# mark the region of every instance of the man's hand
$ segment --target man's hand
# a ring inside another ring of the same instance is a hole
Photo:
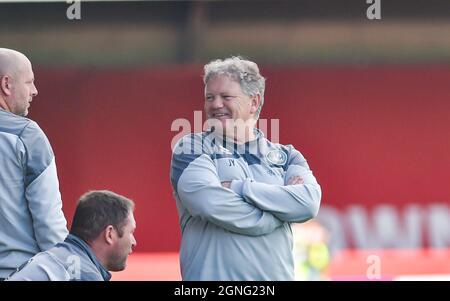
[[[304,184],[304,181],[302,177],[298,176],[291,176],[288,181],[287,184],[287,185],[291,185]]]
[[[221,182],[222,186],[228,188],[230,188],[231,182],[232,181],[223,181],[225,182]]]

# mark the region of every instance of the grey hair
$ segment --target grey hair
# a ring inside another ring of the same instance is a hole
[[[261,95],[261,101],[255,116],[258,118],[262,109],[264,103],[265,79],[260,73],[259,69],[256,63],[246,60],[239,56],[234,56],[221,60],[222,59],[213,60],[204,66],[204,75],[203,79],[205,86],[211,78],[222,75],[228,76],[231,79],[239,83],[243,92],[250,97],[259,94]]]

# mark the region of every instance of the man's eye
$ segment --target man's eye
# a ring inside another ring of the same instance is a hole
[[[211,96],[209,96],[204,99],[207,101],[212,101],[214,98]]]

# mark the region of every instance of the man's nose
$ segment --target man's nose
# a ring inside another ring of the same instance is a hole
[[[222,108],[223,106],[223,99],[222,101],[221,97],[215,97],[211,104],[211,107],[216,109],[217,108]]]
[[[33,83],[33,87],[32,96],[34,97],[38,95],[38,91],[35,85]]]

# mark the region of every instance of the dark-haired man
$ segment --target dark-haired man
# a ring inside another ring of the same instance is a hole
[[[110,271],[120,271],[125,269],[128,256],[136,244],[133,232],[137,226],[133,215],[134,203],[127,198],[109,191],[103,191],[91,191],[81,197],[76,208],[70,233],[63,243],[59,243],[54,247],[44,252],[39,253],[30,259],[25,265],[21,267],[6,280],[17,280],[62,281],[71,280],[94,281],[109,281],[111,277]]]

